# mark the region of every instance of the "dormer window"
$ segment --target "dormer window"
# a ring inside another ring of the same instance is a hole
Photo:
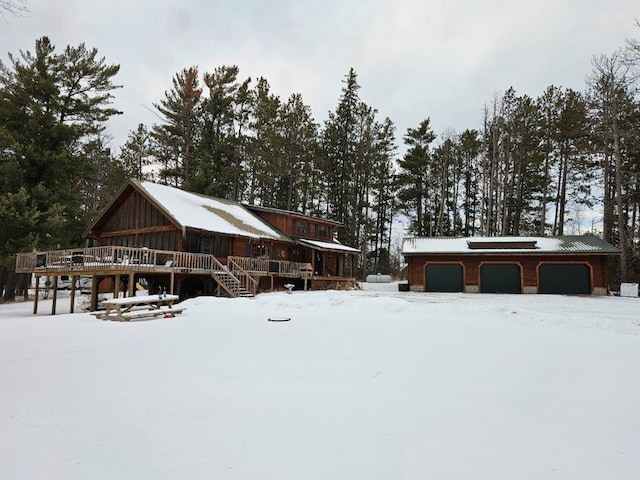
[[[467,244],[470,250],[484,250],[503,249],[507,250],[530,249],[538,249],[536,240],[501,239],[499,240],[483,240],[479,241],[473,240],[468,240]]]

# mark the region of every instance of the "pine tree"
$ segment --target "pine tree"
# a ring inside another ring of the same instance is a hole
[[[189,190],[238,201],[244,197],[247,181],[246,160],[246,137],[249,126],[251,95],[249,87],[250,79],[238,84],[238,66],[222,66],[216,68],[213,73],[204,73],[204,81],[208,94],[202,106],[202,136],[198,151],[201,164]]]
[[[198,66],[183,69],[175,75],[172,80],[173,86],[171,90],[165,92],[164,98],[154,106],[164,119],[163,123],[153,125],[152,130],[152,135],[156,143],[155,155],[161,166],[159,174],[162,181],[168,185],[188,187],[193,175],[193,171],[197,171],[197,166],[193,165],[195,158],[195,151],[199,141],[200,133],[200,114],[202,90],[199,81]]]
[[[153,140],[151,134],[145,125],[140,123],[135,131],[130,131],[125,144],[121,149],[118,159],[127,176],[127,177],[142,180],[152,179],[150,172],[145,172],[145,168],[151,165],[154,160],[153,154],[154,150]]]
[[[281,134],[279,130],[279,116],[281,105],[280,99],[275,95],[271,94],[269,84],[266,79],[260,77],[253,91],[251,120],[249,125],[252,135],[247,142],[247,166],[249,181],[248,190],[248,200],[250,204],[259,203],[270,206],[276,206],[276,191],[278,179],[284,175],[286,170],[286,159],[282,157],[281,144]]]
[[[11,242],[0,245],[0,259],[6,260],[18,250],[36,248],[49,248],[56,244],[77,245],[86,226],[87,204],[91,202],[87,190],[77,186],[92,181],[93,172],[86,151],[95,137],[102,134],[106,121],[120,112],[112,107],[113,91],[119,87],[113,84],[113,78],[119,71],[119,65],[109,65],[98,54],[96,49],[88,49],[83,43],[76,47],[68,46],[59,54],[46,36],[36,41],[34,52],[23,51],[17,56],[9,54],[9,64],[0,63],[0,149],[2,158],[0,176],[6,175],[0,197],[8,212],[33,217],[13,221],[12,234],[15,238],[30,239],[27,243],[16,244]],[[15,294],[11,287],[5,290],[5,296]]]
[[[402,209],[410,220],[409,233],[418,236],[433,236],[435,233],[434,229],[432,204],[428,203],[432,198],[432,191],[430,184],[431,163],[432,157],[431,144],[437,138],[430,126],[430,119],[428,118],[421,122],[418,128],[414,129],[409,128],[403,142],[409,147],[403,158],[399,163],[398,183],[399,187],[398,197]]]
[[[281,138],[281,145],[279,162],[281,166],[276,188],[275,206],[283,209],[317,214],[319,210],[319,194],[321,186],[320,177],[316,160],[318,153],[318,126],[314,121],[310,107],[305,105],[300,94],[293,94],[279,109],[279,121],[278,126]]]

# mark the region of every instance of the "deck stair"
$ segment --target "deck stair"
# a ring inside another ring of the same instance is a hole
[[[257,281],[235,263],[231,262],[226,266],[214,258],[214,263],[211,275],[221,287],[230,296],[235,298],[239,297],[248,298],[254,297],[257,287]]]

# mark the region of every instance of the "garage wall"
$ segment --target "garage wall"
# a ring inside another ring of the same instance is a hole
[[[408,264],[407,277],[413,291],[422,291],[425,283],[424,273],[426,264],[432,262],[463,262],[465,279],[466,291],[479,291],[480,285],[480,264],[485,263],[518,262],[522,267],[522,280],[523,292],[527,293],[537,290],[538,273],[537,269],[540,262],[583,262],[591,265],[592,273],[592,288],[601,291],[608,288],[608,261],[606,255],[591,255],[585,254],[563,255],[480,255],[440,254],[438,255],[408,255],[404,257]]]

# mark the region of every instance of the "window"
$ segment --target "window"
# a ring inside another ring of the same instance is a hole
[[[308,234],[310,229],[309,227],[309,223],[307,222],[302,222],[294,220],[293,225],[293,229],[295,234]]]
[[[323,238],[327,238],[328,236],[328,230],[327,226],[323,225],[317,225],[317,237]]]
[[[266,258],[266,248],[264,244],[252,244],[252,257],[257,258]]]

